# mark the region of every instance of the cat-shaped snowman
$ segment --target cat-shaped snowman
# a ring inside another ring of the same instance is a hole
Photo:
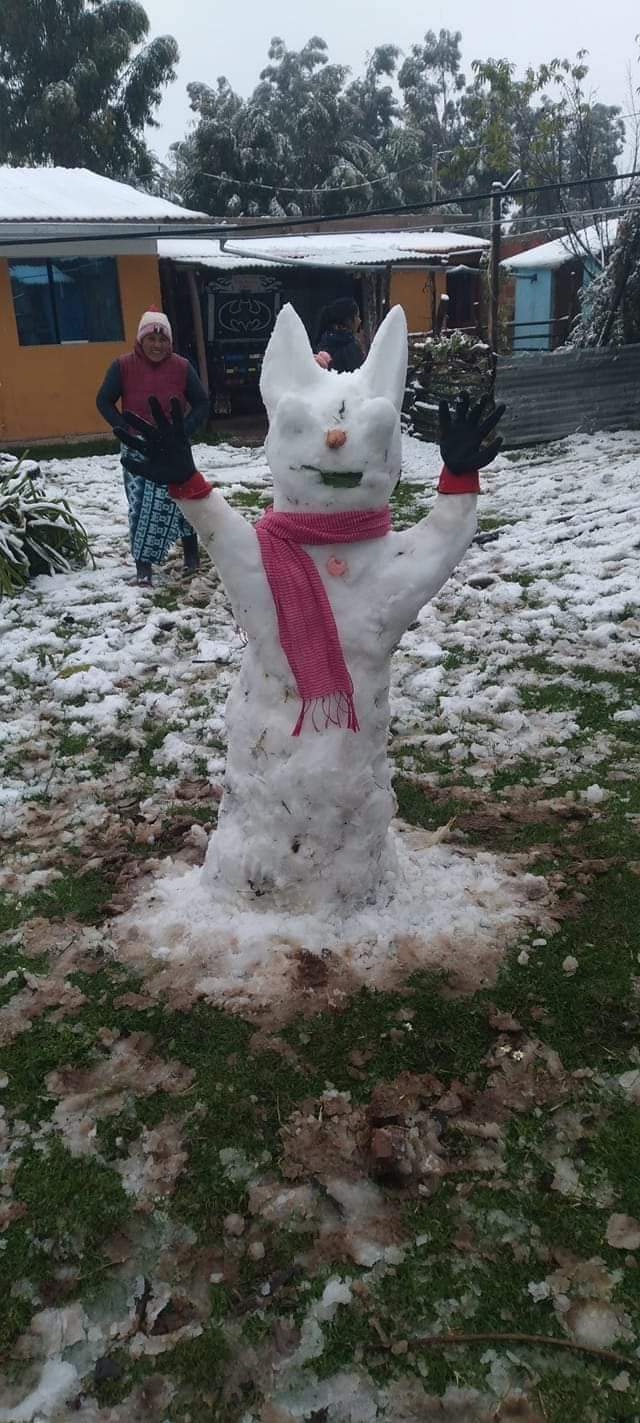
[[[263,364],[261,390],[270,421],[266,449],[274,485],[273,511],[255,528],[195,471],[176,408],[170,424],[154,406],[158,431],[132,418],[148,453],[155,440],[154,466],[207,548],[225,586],[236,619],[248,638],[242,667],[227,704],[228,750],[224,796],[202,874],[217,897],[299,913],[330,905],[344,912],[392,895],[395,853],[390,827],[396,808],[387,753],[390,665],[392,653],[423,605],[440,590],[468,547],[476,529],[477,468],[492,459],[500,442],[480,451],[481,440],[496,425],[500,411],[484,421],[464,404],[452,426],[445,411],[451,451],[434,506],[427,517],[403,533],[390,531],[388,502],[401,473],[401,412],[407,369],[407,328],[402,308],[393,308],[378,331],[364,365],[356,373],[334,374],[316,364],[303,323],[290,305],[280,312]]]

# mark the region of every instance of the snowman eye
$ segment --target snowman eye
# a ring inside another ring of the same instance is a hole
[[[309,412],[304,402],[293,396],[287,396],[280,403],[278,410],[278,424],[283,435],[287,438],[291,438],[303,435],[309,426],[310,420]]]
[[[383,397],[377,397],[367,402],[365,409],[366,430],[369,438],[375,440],[390,439],[398,422],[397,412],[389,400]]]

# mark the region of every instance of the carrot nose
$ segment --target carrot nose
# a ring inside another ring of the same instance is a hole
[[[338,428],[328,430],[325,439],[326,445],[331,449],[339,449],[346,443],[347,435],[345,431]]]

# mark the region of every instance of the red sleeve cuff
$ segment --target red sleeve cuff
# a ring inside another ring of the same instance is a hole
[[[195,472],[187,482],[178,485],[170,484],[167,491],[172,499],[179,500],[201,499],[207,497],[214,487],[204,477],[201,473]]]
[[[445,465],[442,469],[438,486],[438,492],[445,494],[455,494],[480,493],[480,488],[479,472],[475,471],[457,475],[452,473]]]

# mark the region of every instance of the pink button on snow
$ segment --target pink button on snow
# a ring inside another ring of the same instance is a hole
[[[348,566],[346,562],[333,556],[327,561],[326,568],[328,573],[334,577],[342,577],[348,570]]]
[[[325,438],[326,445],[331,449],[337,449],[342,447],[346,443],[347,435],[343,429],[335,428],[327,431]]]

